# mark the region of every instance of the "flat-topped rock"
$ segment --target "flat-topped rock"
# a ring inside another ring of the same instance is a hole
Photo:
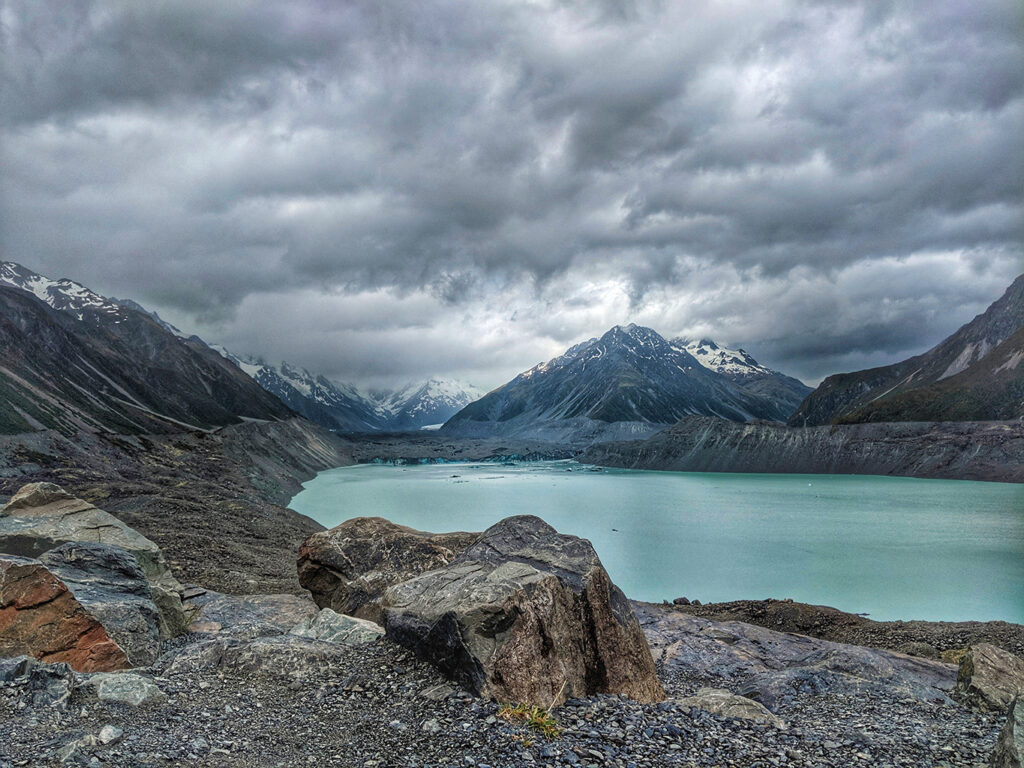
[[[378,517],[361,517],[348,520],[330,530],[316,533],[307,538],[300,548],[298,558],[298,577],[301,585],[310,592],[317,606],[380,623],[382,614],[377,604],[387,588],[427,571],[445,566],[468,547],[480,534],[459,532],[435,534],[418,531]]]
[[[101,622],[82,605],[64,583],[39,560],[0,554],[0,656],[26,655],[47,662],[65,662],[78,672],[101,671],[122,669],[131,665],[127,655],[109,635]]]
[[[116,545],[134,555],[149,582],[153,601],[158,608],[160,635],[165,639],[183,633],[187,624],[180,597],[181,585],[172,574],[160,549],[156,544],[112,515],[88,502],[74,497],[53,483],[33,483],[22,487],[0,511],[0,552],[24,557],[37,558],[46,552],[67,543],[86,542]]]
[[[641,701],[657,701],[664,698],[649,649],[628,601],[611,582],[589,541],[560,533],[535,516],[521,516],[505,519],[481,534],[475,542],[448,564],[388,588],[382,600],[387,637],[411,649],[468,689],[491,699],[554,706],[570,698],[602,693],[622,694]]]
[[[896,652],[832,642],[802,635],[775,631],[742,622],[714,622],[680,612],[671,607],[637,603],[635,608],[655,659],[669,673],[685,678],[717,679],[722,686],[761,703],[774,713],[801,692],[848,694],[869,691],[916,700],[952,704],[950,697],[956,680],[956,666],[939,661],[907,656]]]
[[[695,695],[674,700],[676,704],[685,707],[693,707],[707,711],[720,716],[749,720],[770,725],[777,728],[785,728],[786,724],[763,705],[751,699],[733,693],[725,689],[713,688],[700,688]]]
[[[213,634],[221,633],[239,637],[253,637],[277,635],[287,633],[300,622],[317,614],[317,606],[309,597],[289,594],[233,595],[201,590],[186,601],[186,606],[193,616],[189,631]]]

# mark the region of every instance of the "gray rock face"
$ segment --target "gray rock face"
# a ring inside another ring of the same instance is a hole
[[[522,516],[505,519],[483,533],[478,540],[448,565],[390,587],[381,601],[388,637],[418,653],[468,689],[494,699],[553,706],[568,698],[603,693],[620,693],[645,702],[664,699],[649,650],[627,599],[610,581],[589,541],[558,533],[537,517]]]
[[[991,768],[1021,768],[1024,761],[1024,701],[1016,699],[1010,708],[1007,719],[991,758]]]
[[[290,631],[290,635],[329,642],[357,645],[373,642],[384,635],[384,627],[369,621],[339,614],[328,608],[324,608],[315,615],[300,622]]]
[[[56,485],[49,483],[34,483],[22,487],[0,511],[0,552],[36,558],[46,552],[68,542],[91,542],[116,545],[135,555],[149,583],[153,600],[159,611],[159,624],[161,635],[165,639],[183,633],[186,622],[180,598],[181,586],[171,573],[163,554],[156,544],[108,513],[83,500],[74,498]]]
[[[986,711],[1005,712],[1019,695],[1024,694],[1024,661],[1010,653],[988,643],[979,643],[970,647],[963,657],[959,667],[955,691],[955,697],[977,710]]]
[[[955,666],[937,661],[910,657],[894,652],[832,642],[795,634],[778,632],[741,622],[713,622],[660,606],[636,604],[636,611],[656,661],[688,677],[706,677],[710,671],[726,686],[745,697],[761,702],[772,712],[799,693],[853,693],[877,691],[887,694],[897,693],[910,699],[949,703],[956,676]]]
[[[344,645],[288,635],[247,639],[230,637],[218,637],[188,646],[169,661],[163,673],[168,676],[190,674],[203,670],[228,669],[254,674],[284,677],[294,674],[311,675],[320,670],[347,664],[349,650]]]
[[[694,696],[676,699],[675,703],[685,707],[695,707],[722,716],[750,720],[771,725],[777,728],[786,728],[785,723],[761,704],[751,699],[734,694],[727,690],[715,688],[701,688]]]
[[[66,585],[79,603],[102,624],[108,634],[125,653],[133,666],[145,666],[153,662],[160,653],[159,613],[151,597],[150,587],[136,558],[121,547],[105,544],[75,542],[64,544],[41,555],[39,560]]]
[[[387,588],[425,572],[447,565],[476,539],[478,534],[460,532],[439,534],[426,533],[392,523],[382,518],[362,517],[349,520],[327,531],[313,534],[301,546],[298,559],[298,578],[303,587],[309,590],[317,606],[380,623],[382,617],[378,602]]]
[[[214,634],[221,633],[239,637],[258,637],[284,634],[301,622],[317,614],[317,607],[309,597],[287,594],[249,595],[244,596],[228,595],[212,591],[203,591],[186,600],[186,606],[193,614],[193,620],[189,627],[190,631]]]

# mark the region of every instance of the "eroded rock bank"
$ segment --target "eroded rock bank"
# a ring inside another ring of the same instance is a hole
[[[324,526],[283,506],[317,471],[353,463],[346,441],[301,419],[276,422],[248,422],[215,431],[143,436],[82,433],[72,439],[52,431],[0,437],[0,499],[7,498],[28,482],[55,482],[73,496],[102,508],[158,546],[178,579],[231,593],[302,592],[295,575],[295,553],[301,541]]]
[[[691,416],[645,440],[595,444],[586,449],[580,460],[598,465],[638,469],[710,472],[861,474],[1015,482],[1024,482],[1024,424],[1017,422],[880,423],[799,428],[766,422],[737,423],[715,418]]]
[[[882,622],[829,607],[798,602],[791,599],[741,600],[722,603],[702,603],[684,598],[676,598],[674,610],[718,622],[735,621],[753,624],[778,631],[798,633],[835,642],[882,648],[922,657],[958,659],[963,648],[980,643],[989,643],[1024,658],[1024,625],[1001,621],[932,622],[919,620]]]

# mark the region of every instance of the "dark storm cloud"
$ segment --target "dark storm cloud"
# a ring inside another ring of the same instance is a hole
[[[1024,12],[1018,2],[580,2],[199,2],[15,2],[2,6],[0,242],[5,257],[152,304],[195,328],[268,354],[288,351],[287,337],[315,338],[301,354],[308,365],[371,376],[429,373],[429,359],[498,378],[616,322],[639,318],[666,333],[698,328],[752,348],[809,378],[925,347],[984,307],[1023,267]],[[332,310],[339,302],[370,309],[360,297],[376,297],[390,308],[378,321],[392,356],[382,363],[351,312]],[[468,323],[501,323],[508,331],[471,344]],[[287,317],[313,294],[330,300],[300,324]],[[873,288],[843,310],[836,304],[862,284]],[[498,361],[514,336],[524,359]],[[265,329],[255,305],[280,314]]]

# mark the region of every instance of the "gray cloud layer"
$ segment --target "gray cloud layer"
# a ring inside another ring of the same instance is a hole
[[[110,293],[133,296],[209,338],[271,357],[285,357],[343,378],[394,379],[450,370],[490,385],[616,322],[642,321],[666,333],[705,333],[747,347],[765,362],[814,380],[834,370],[884,362],[928,346],[985,307],[1024,266],[1024,41],[1024,11],[1018,2],[593,2],[326,2],[84,2],[15,0],[0,7],[3,53],[0,95],[0,245],[5,256],[47,273],[72,276]]]

